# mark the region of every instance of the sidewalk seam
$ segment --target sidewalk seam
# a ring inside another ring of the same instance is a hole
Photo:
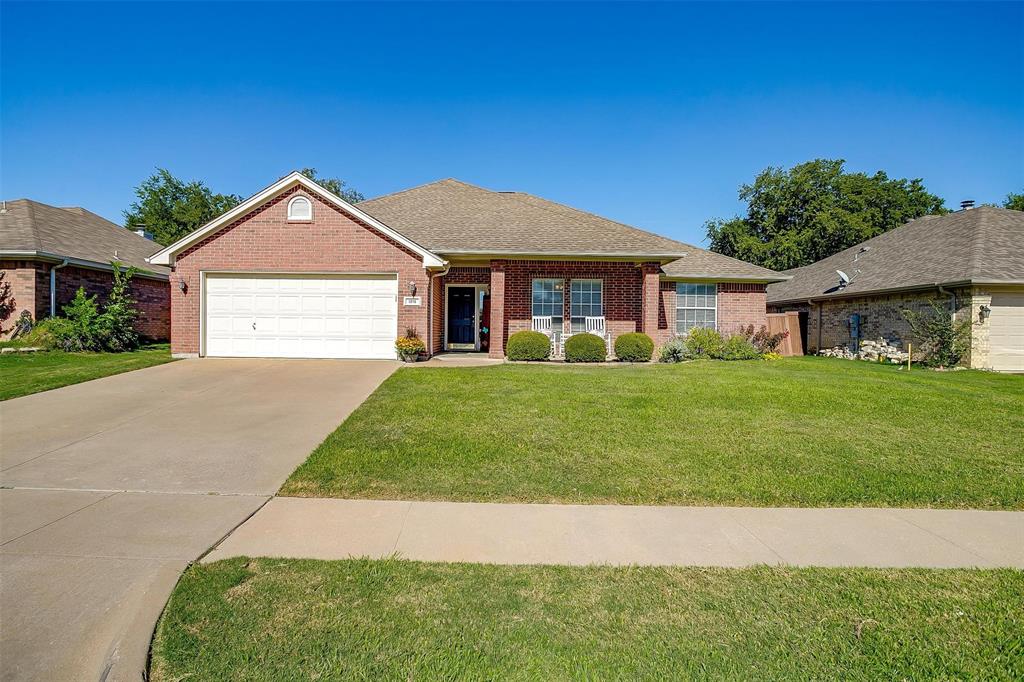
[[[985,562],[991,562],[992,560],[969,549],[962,546],[953,540],[918,524],[909,519],[905,518],[897,513],[899,509],[887,511],[887,516],[900,520],[934,537],[946,542],[955,547]]]
[[[787,560],[777,551],[745,525],[737,516],[734,511],[730,509],[728,512],[729,516],[745,531],[759,543],[775,556],[778,560],[780,564],[788,564]]]
[[[412,500],[407,503],[407,508],[402,520],[402,523],[396,538],[392,551],[393,554],[397,554],[397,548],[404,531],[409,514],[410,516],[411,509],[414,503]]]

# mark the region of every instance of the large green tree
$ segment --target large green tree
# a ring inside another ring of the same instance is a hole
[[[881,170],[872,175],[845,172],[843,160],[816,159],[787,169],[770,167],[758,174],[753,183],[740,187],[739,198],[747,203],[747,214],[729,219],[712,219],[705,224],[711,250],[776,270],[782,270],[810,264],[923,215],[947,213],[942,200],[925,189],[920,179],[891,179]]]
[[[299,172],[349,203],[357,203],[364,200],[365,197],[359,192],[346,186],[346,182],[337,178],[324,178],[318,177],[317,172],[315,168],[305,168],[299,171]]]
[[[1014,193],[1010,192],[1007,196],[1003,203],[1003,207],[1009,209],[1021,211],[1024,211],[1024,192],[1018,193]]]
[[[194,180],[186,182],[174,177],[166,168],[158,170],[134,189],[138,199],[123,213],[128,229],[142,228],[151,233],[155,241],[163,245],[172,243],[237,205],[243,199],[237,195],[213,193],[202,181]]]

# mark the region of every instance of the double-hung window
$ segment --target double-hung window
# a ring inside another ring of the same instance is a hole
[[[676,286],[676,300],[677,326],[676,330],[678,334],[685,334],[695,327],[716,328],[717,316],[717,284],[689,283],[679,282]]]
[[[560,279],[534,279],[532,283],[532,317],[552,317],[552,329],[560,329],[563,321],[564,282]]]
[[[580,332],[585,330],[585,317],[603,317],[603,284],[601,280],[572,280],[570,287],[570,320],[572,332]]]

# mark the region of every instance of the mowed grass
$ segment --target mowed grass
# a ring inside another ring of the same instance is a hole
[[[283,495],[478,501],[767,506],[889,506],[1024,509],[1024,377],[969,371],[944,373],[822,358],[795,358],[773,362],[697,362],[678,365],[603,367],[515,365],[475,368],[406,368],[394,374],[296,470],[280,491]]]
[[[5,400],[125,372],[166,363],[172,360],[167,343],[145,347],[137,351],[125,353],[67,353],[56,351],[28,353],[9,353],[0,355],[0,400]]]
[[[907,679],[1021,679],[1024,675],[1024,573],[1010,570],[738,569],[497,566],[356,560],[330,562],[239,558],[190,568],[179,583],[159,624],[152,650],[152,680],[465,679],[541,680],[552,679],[779,679],[858,680]]]

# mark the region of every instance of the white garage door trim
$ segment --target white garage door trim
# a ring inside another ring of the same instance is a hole
[[[990,363],[993,370],[1024,372],[1024,292],[992,292],[989,322]]]
[[[202,355],[212,357],[273,357],[306,358],[396,359],[394,345],[398,330],[397,311],[398,278],[396,273],[286,273],[217,271],[201,273],[200,337],[202,342]]]

